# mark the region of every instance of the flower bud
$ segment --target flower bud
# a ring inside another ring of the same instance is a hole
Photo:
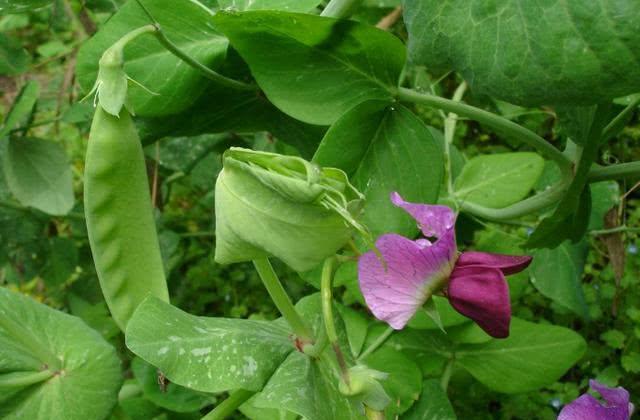
[[[224,153],[223,168],[217,179],[215,193],[216,225],[216,240],[215,261],[222,264],[245,261],[271,256],[277,257],[297,271],[308,271],[343,247],[350,240],[353,228],[365,232],[356,220],[362,208],[363,196],[349,182],[344,172],[334,168],[322,168],[301,158],[232,147]]]

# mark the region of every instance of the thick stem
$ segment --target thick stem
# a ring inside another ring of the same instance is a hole
[[[592,167],[589,173],[588,178],[589,182],[594,182],[606,180],[611,180],[627,178],[640,178],[640,160],[632,162],[617,164],[601,167]]]
[[[201,420],[221,420],[226,418],[230,415],[241,405],[254,395],[256,392],[240,389],[239,389],[231,393],[229,397],[219,404],[210,412],[204,416]]]
[[[301,317],[296,310],[289,297],[284,289],[268,259],[269,258],[261,258],[252,261],[261,279],[274,303],[291,328],[295,335],[304,342],[313,342],[313,338],[309,329]]]
[[[499,222],[516,218],[543,210],[558,202],[563,197],[570,182],[569,178],[569,182],[565,181],[561,181],[544,191],[531,197],[509,206],[499,209],[489,208],[472,203],[463,201],[459,203],[460,207],[463,211],[488,220]]]
[[[380,347],[388,338],[395,330],[389,326],[381,335],[377,337],[375,341],[366,349],[359,355],[358,359],[359,361],[364,359]]]
[[[337,18],[345,18],[349,16],[353,11],[361,2],[363,0],[331,0],[322,12],[321,16]]]
[[[400,100],[423,104],[460,115],[477,121],[490,127],[506,136],[525,143],[539,151],[544,156],[555,161],[560,167],[563,172],[568,171],[571,167],[571,161],[560,151],[544,139],[533,132],[505,118],[487,111],[465,104],[433,95],[417,92],[413,90],[400,87],[398,91],[398,97]]]
[[[453,178],[450,151],[450,147],[453,142],[458,117],[457,114],[450,112],[444,120],[444,147],[445,169],[445,185],[447,185],[448,195],[453,196]],[[452,100],[456,102],[460,102],[466,90],[467,84],[463,81],[458,87],[454,93]]]
[[[337,333],[335,327],[332,308],[333,303],[332,298],[332,280],[336,264],[336,257],[330,257],[325,260],[322,271],[321,282],[321,293],[323,321],[328,339],[334,351],[339,366],[342,379],[348,387],[350,384],[348,367],[339,345]]]

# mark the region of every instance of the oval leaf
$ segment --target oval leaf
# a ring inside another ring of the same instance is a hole
[[[214,19],[217,28],[227,35],[231,43],[249,65],[253,75],[270,100],[284,112],[302,121],[314,124],[330,125],[345,112],[357,104],[370,99],[391,99],[405,60],[403,45],[395,36],[367,25],[352,21],[332,19],[318,16],[269,11],[252,11],[237,13],[217,13]]]
[[[544,161],[538,154],[525,152],[478,156],[469,160],[463,168],[462,172],[455,180],[455,195],[461,200],[492,208],[502,208],[521,200],[528,195],[542,173],[544,166]]]

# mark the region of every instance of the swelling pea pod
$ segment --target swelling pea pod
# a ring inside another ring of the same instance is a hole
[[[131,117],[125,109],[121,110],[119,118],[111,115],[98,106],[92,124],[86,158],[84,202],[89,240],[102,291],[114,319],[123,332],[127,323],[139,303],[150,294],[168,302],[168,294],[162,260],[155,226],[142,147]]]

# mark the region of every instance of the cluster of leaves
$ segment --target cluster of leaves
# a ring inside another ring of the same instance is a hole
[[[313,0],[217,1],[144,1],[171,41],[202,63],[230,77],[252,84],[252,75],[264,93],[237,91],[209,82],[149,36],[127,46],[127,74],[160,95],[132,86],[129,92],[147,155],[160,241],[173,304],[147,300],[132,320],[126,342],[107,312],[91,260],[82,211],[81,172],[92,103],[76,103],[94,85],[101,53],[125,33],[150,22],[135,1],[58,1],[0,2],[0,71],[2,75],[4,118],[0,140],[0,357],[0,416],[35,418],[61,394],[76,395],[83,404],[55,405],[60,418],[195,418],[236,388],[259,392],[240,408],[247,418],[357,418],[358,413],[338,391],[328,362],[317,363],[293,350],[286,324],[277,315],[255,272],[248,265],[219,266],[213,263],[213,189],[222,151],[233,145],[312,158],[320,164],[342,168],[367,198],[365,221],[375,234],[391,231],[409,236],[416,234],[415,225],[387,202],[388,191],[399,188],[412,201],[435,202],[448,189],[457,200],[490,209],[503,209],[557,182],[562,176],[556,166],[507,136],[487,131],[472,121],[453,122],[430,108],[392,102],[404,64],[405,45],[392,35],[370,28],[401,3],[393,0],[365,0],[352,21],[325,20],[311,14],[321,2]],[[458,233],[460,246],[490,252],[523,254],[533,239],[558,237],[553,247],[536,249],[530,270],[509,278],[515,316],[510,339],[493,340],[438,299],[446,336],[422,313],[370,355],[365,351],[385,329],[367,318],[353,263],[344,264],[337,273],[340,343],[349,362],[359,360],[371,368],[392,373],[383,385],[393,402],[386,415],[407,418],[492,418],[553,418],[559,407],[579,395],[590,377],[640,395],[640,312],[638,234],[628,230],[605,234],[606,229],[640,224],[640,206],[626,182],[594,182],[586,195],[584,175],[567,195],[566,214],[543,213],[520,218],[516,225],[486,222],[469,212],[460,215]],[[612,26],[582,27],[555,22],[548,27],[519,22],[554,10],[519,10],[508,1],[501,11],[478,6],[469,13],[455,13],[455,1],[405,2],[405,27],[400,20],[391,29],[408,42],[409,60],[404,85],[450,97],[460,82],[452,70],[475,83],[465,102],[493,111],[532,130],[556,145],[587,137],[576,111],[523,106],[586,104],[639,90],[637,69],[623,45],[612,49],[595,39],[611,37]],[[639,159],[640,123],[636,114],[609,145],[590,151],[583,165]],[[278,264],[294,301],[314,292],[319,273],[298,274]],[[311,295],[298,302],[298,309],[317,331],[321,326],[318,295]],[[543,56],[535,49],[567,34],[556,31],[576,31],[569,53],[546,49]],[[569,219],[581,218],[585,235],[572,242],[555,231]],[[244,10],[255,7],[286,10],[210,14],[207,8]],[[451,173],[444,179],[442,148],[450,143]],[[577,2],[569,2],[573,12],[608,14],[609,10],[581,10]],[[546,234],[531,235],[540,220],[547,220]],[[572,66],[549,67],[558,54]],[[592,212],[575,217],[587,199]],[[54,311],[23,296],[25,294],[58,310]],[[518,54],[528,47],[532,51],[525,61]],[[616,111],[634,98],[621,98]],[[440,11],[425,19],[427,9]]]

